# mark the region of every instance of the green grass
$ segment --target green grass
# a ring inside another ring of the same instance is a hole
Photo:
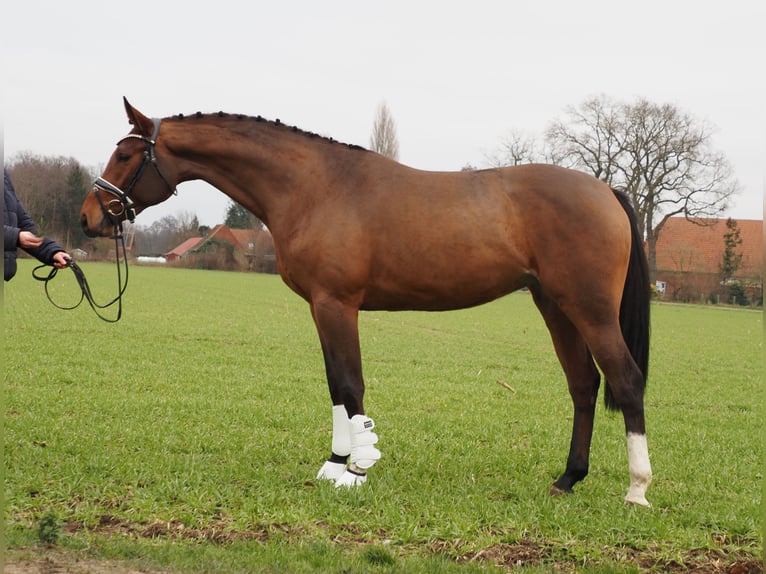
[[[22,260],[17,278],[5,285],[3,321],[5,520],[8,547],[42,552],[41,531],[69,552],[185,572],[476,572],[523,564],[528,572],[566,571],[629,572],[711,560],[762,560],[761,509],[763,414],[762,410],[762,314],[734,309],[662,305],[654,306],[651,371],[646,403],[649,445],[655,478],[648,494],[653,510],[628,507],[621,503],[629,480],[622,418],[598,408],[589,475],[572,496],[550,499],[547,489],[563,469],[570,435],[571,403],[545,327],[528,294],[518,293],[483,307],[448,313],[362,313],[360,323],[367,389],[365,406],[376,422],[383,457],[362,489],[340,492],[313,479],[329,449],[332,420],[320,349],[307,306],[274,276],[132,266],[123,319],[115,325],[103,324],[86,307],[65,313],[51,306],[30,276],[31,262]],[[85,262],[84,269],[99,299],[113,296],[114,268]],[[56,298],[72,302],[74,280],[67,272],[56,279]],[[515,394],[497,384],[500,379],[515,389]]]

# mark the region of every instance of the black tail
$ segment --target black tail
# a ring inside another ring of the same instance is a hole
[[[642,393],[646,384],[648,372],[650,329],[650,300],[649,269],[642,238],[639,231],[635,212],[627,195],[617,190],[613,190],[616,197],[627,214],[630,221],[632,240],[630,257],[620,309],[619,320],[624,340],[634,360],[642,374]],[[609,385],[605,385],[605,404],[609,410],[619,410],[610,390]]]

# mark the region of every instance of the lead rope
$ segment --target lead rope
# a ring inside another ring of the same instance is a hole
[[[45,293],[49,301],[56,307],[63,310],[72,310],[80,306],[83,300],[87,300],[97,317],[108,323],[115,323],[120,320],[122,313],[122,298],[128,283],[128,266],[126,249],[123,234],[119,233],[114,236],[115,242],[115,251],[117,270],[118,293],[112,300],[104,304],[100,304],[96,302],[82,268],[73,259],[69,259],[67,267],[72,270],[81,291],[81,298],[77,303],[71,306],[60,305],[54,301],[49,291],[49,282],[58,274],[59,268],[53,267],[46,276],[38,274],[38,270],[48,267],[45,263],[33,269],[32,274],[35,280],[44,282]],[[107,317],[100,311],[106,309],[116,303],[118,304],[118,310],[115,318]],[[123,284],[120,260],[120,243],[125,271],[125,278]]]

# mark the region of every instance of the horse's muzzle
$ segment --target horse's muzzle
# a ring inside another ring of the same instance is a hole
[[[86,236],[91,237],[102,237],[112,235],[111,227],[103,217],[97,226],[91,226],[87,213],[81,213],[80,218],[80,224],[82,229]]]

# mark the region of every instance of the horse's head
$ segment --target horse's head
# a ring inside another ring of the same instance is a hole
[[[157,139],[160,129],[160,120],[147,118],[123,99],[129,122],[134,127],[129,134],[118,142],[101,177],[97,178],[81,209],[80,220],[84,232],[91,237],[113,235],[126,219],[131,220],[145,208],[168,199],[175,192],[176,178],[171,165],[165,165],[156,153]]]

